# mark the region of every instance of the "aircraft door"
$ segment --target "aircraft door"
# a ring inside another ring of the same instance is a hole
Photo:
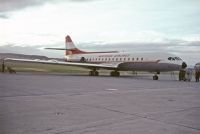
[[[82,62],[86,62],[86,61],[85,57],[81,57],[80,61]]]

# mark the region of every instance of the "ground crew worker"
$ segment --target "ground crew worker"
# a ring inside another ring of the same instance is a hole
[[[4,73],[5,72],[5,68],[4,59],[2,62],[2,72]]]
[[[200,75],[200,71],[196,71],[195,74],[196,82],[199,82]]]
[[[199,83],[200,75],[200,69],[198,72],[198,79],[197,79]]]
[[[183,68],[181,71],[180,69],[179,76],[179,81],[183,80],[184,82],[186,80],[185,76],[186,72]]]
[[[200,65],[199,67],[200,64],[198,63],[197,63],[194,68],[195,70],[195,76],[196,82],[199,82],[200,72]]]

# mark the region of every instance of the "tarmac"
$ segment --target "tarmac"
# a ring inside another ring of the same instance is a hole
[[[200,134],[200,83],[193,82],[188,82],[178,81],[168,76],[161,75],[159,81],[153,81],[151,76],[133,76],[111,77],[105,76],[91,77],[84,75],[58,74],[44,74],[19,73],[15,74],[0,74],[0,134]]]

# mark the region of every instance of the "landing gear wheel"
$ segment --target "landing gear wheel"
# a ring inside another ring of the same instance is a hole
[[[120,76],[120,72],[116,72],[116,76],[119,77]]]
[[[89,76],[94,76],[94,71],[90,71],[89,74]]]
[[[153,80],[158,80],[158,76],[156,75],[154,75],[153,78]]]
[[[97,71],[95,71],[94,74],[95,76],[99,76],[99,72]]]
[[[110,76],[114,76],[114,71],[111,71]]]

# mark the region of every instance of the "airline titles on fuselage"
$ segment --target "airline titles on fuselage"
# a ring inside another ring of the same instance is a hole
[[[100,55],[97,57],[106,57],[104,58],[108,57],[112,58],[113,57],[129,57],[131,55],[127,54],[118,54],[116,55]]]

